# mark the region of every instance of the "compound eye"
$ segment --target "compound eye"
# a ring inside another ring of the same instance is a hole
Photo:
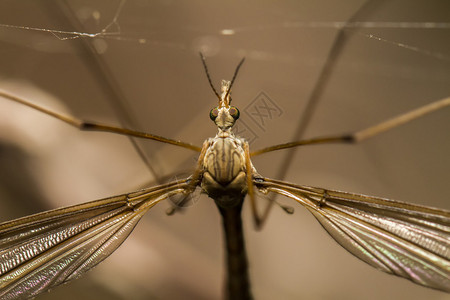
[[[213,108],[210,112],[210,118],[212,121],[216,121],[215,120],[217,117],[219,112],[218,108]]]
[[[240,114],[239,110],[236,107],[232,106],[229,108],[229,112],[232,117],[236,120],[239,118]]]

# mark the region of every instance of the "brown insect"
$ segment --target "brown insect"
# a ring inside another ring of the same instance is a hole
[[[179,207],[195,189],[199,188],[215,201],[223,220],[227,253],[226,298],[231,299],[251,299],[251,294],[246,251],[242,229],[241,210],[246,194],[250,200],[255,224],[259,228],[269,213],[270,204],[261,215],[257,207],[257,193],[283,195],[296,201],[308,209],[334,239],[351,253],[377,269],[408,279],[418,284],[450,293],[450,212],[443,210],[386,199],[288,183],[263,177],[255,170],[250,157],[277,150],[315,144],[338,143],[357,143],[434,111],[450,105],[450,98],[445,98],[365,129],[346,135],[337,135],[315,138],[276,145],[251,152],[245,140],[233,134],[232,128],[239,116],[239,109],[231,104],[231,89],[243,60],[238,65],[231,81],[222,81],[220,95],[214,88],[206,66],[205,59],[201,56],[210,85],[219,101],[218,105],[210,111],[210,117],[219,130],[216,136],[205,141],[201,147],[176,140],[123,128],[94,123],[90,123],[57,113],[1,91],[0,96],[30,107],[60,120],[81,130],[109,132],[159,141],[199,152],[196,168],[190,177],[154,187],[87,203],[40,213],[0,224],[0,299],[29,298],[78,277],[102,261],[121,245],[146,212],[161,201],[175,195],[183,195]],[[280,206],[290,213],[290,207]],[[178,208],[174,208],[168,213],[173,213]]]

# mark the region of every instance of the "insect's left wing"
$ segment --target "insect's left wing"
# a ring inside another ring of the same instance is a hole
[[[274,192],[292,198],[308,209],[334,239],[342,246],[354,255],[372,266],[385,272],[406,278],[418,284],[450,293],[450,211],[421,206],[380,198],[305,186],[301,186],[264,178],[255,180],[256,187],[263,192]]]
[[[172,195],[186,191],[187,184],[185,180],[131,193],[41,213],[0,224],[0,299],[26,299],[76,278],[102,261],[121,245],[134,228],[142,216],[152,207],[162,200]]]

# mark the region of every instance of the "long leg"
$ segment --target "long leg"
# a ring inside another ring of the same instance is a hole
[[[185,191],[185,195],[180,201],[176,203],[176,206],[173,206],[166,210],[166,215],[171,215],[175,213],[178,209],[184,207],[188,200],[188,198],[194,191],[198,185],[200,185],[203,169],[203,163],[207,149],[210,146],[208,141],[205,141],[203,144],[199,157],[198,156],[196,167],[193,173],[190,177],[188,186]]]
[[[344,25],[338,30],[333,42],[315,83],[307,99],[305,108],[300,116],[298,125],[294,132],[293,140],[299,140],[303,139],[305,133],[310,124],[319,102],[323,99],[323,94],[331,78],[333,78],[333,74],[347,43],[350,39],[357,29]],[[365,1],[360,7],[346,22],[348,25],[359,20],[364,20],[365,16],[373,11],[379,4],[374,1]],[[290,151],[286,151],[277,171],[275,178],[284,179],[292,163],[295,153],[295,149],[291,147]],[[279,205],[276,201],[277,194],[273,194],[270,198],[269,204],[264,209],[261,219],[260,227],[263,225],[269,214],[273,204],[277,204],[288,213],[292,213],[292,208]]]
[[[199,152],[201,151],[201,147],[196,146],[191,144],[147,133],[136,131],[129,129],[112,126],[92,122],[88,122],[75,118],[71,116],[63,115],[40,106],[29,102],[23,99],[9,94],[2,91],[0,91],[0,96],[13,101],[27,106],[53,117],[66,123],[80,130],[89,131],[100,131],[107,132],[140,138],[149,139],[178,146]]]
[[[309,95],[306,99],[306,104],[304,109],[299,117],[297,127],[294,131],[294,136],[290,139],[295,141],[302,140],[307,129],[310,125],[312,119],[316,112],[319,103],[323,98],[324,92],[331,80],[342,55],[345,52],[345,48],[352,36],[357,32],[358,28],[346,25],[349,25],[360,20],[364,20],[374,11],[376,11],[377,7],[382,4],[375,1],[364,1],[351,17],[347,20],[343,26],[338,29],[331,46],[328,51],[327,56]],[[276,178],[280,179],[284,179],[292,163],[295,153],[295,149],[291,147],[290,151],[286,151],[282,160],[278,167]]]
[[[358,131],[351,134],[329,136],[302,140],[294,142],[276,145],[258,150],[249,154],[252,156],[268,152],[300,146],[307,145],[337,143],[357,143],[404,124],[425,115],[450,105],[450,97],[442,99],[400,115],[370,127]],[[248,183],[249,189],[249,194],[256,226],[259,230],[262,227],[270,212],[273,202],[266,206],[261,216],[258,215],[256,206],[255,197],[253,193],[253,185],[250,193],[250,186]]]
[[[250,199],[251,206],[254,222],[257,229],[261,228],[263,221],[264,220],[260,217],[257,209],[255,196],[254,191],[253,177],[254,177],[253,169],[251,165],[249,146],[247,142],[244,145],[245,163],[246,171],[246,175],[247,193]]]
[[[402,114],[383,122],[350,134],[342,135],[334,135],[302,140],[299,141],[276,145],[255,151],[250,154],[252,156],[283,149],[307,145],[337,143],[357,143],[404,124],[425,115],[443,108],[450,105],[450,97],[448,97],[418,108],[406,113]]]

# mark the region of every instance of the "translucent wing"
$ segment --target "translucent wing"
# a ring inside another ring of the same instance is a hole
[[[186,189],[186,181],[179,181],[157,187],[65,208],[45,212],[0,224],[0,299],[23,299],[31,297],[78,277],[102,261],[121,245],[134,228],[142,216],[152,207],[162,200],[172,195],[182,192]]]
[[[343,192],[305,186],[299,186],[269,179],[255,180],[255,185],[263,192],[274,192],[292,198],[307,208],[338,243],[354,255],[372,266],[385,272],[406,278],[418,284],[443,291],[450,292],[450,212],[442,210],[385,199]]]

